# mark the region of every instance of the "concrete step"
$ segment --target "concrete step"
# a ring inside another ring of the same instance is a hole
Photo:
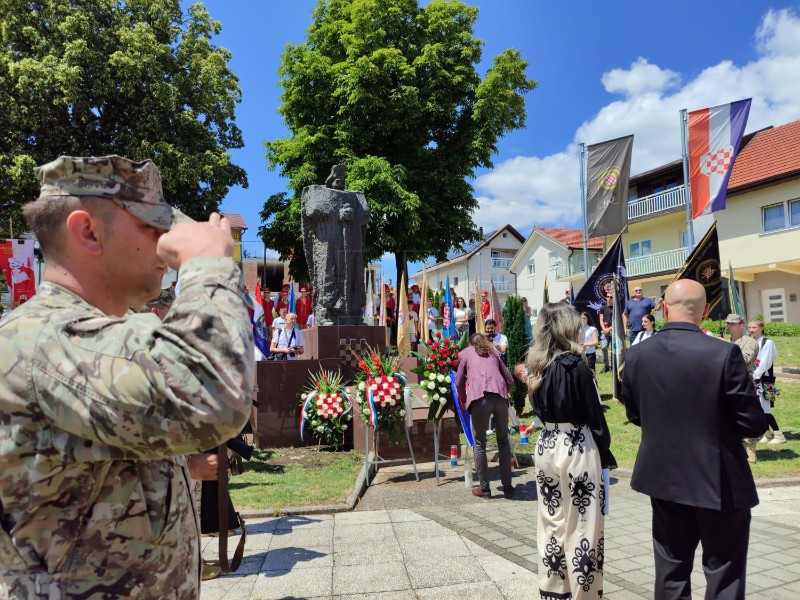
[[[800,380],[800,368],[796,367],[780,367],[777,371],[776,375],[777,377],[795,380]]]

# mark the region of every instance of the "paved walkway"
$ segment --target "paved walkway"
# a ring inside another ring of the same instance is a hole
[[[266,519],[248,524],[247,555],[239,572],[203,584],[202,600],[264,598],[322,598],[399,600],[413,598],[538,599],[537,571],[539,561],[535,545],[535,490],[531,469],[516,471],[517,495],[514,500],[473,498],[463,486],[463,472],[452,470],[437,488],[429,466],[421,466],[422,480],[417,483],[403,466],[381,471],[355,512],[332,515],[298,516]],[[760,489],[761,504],[754,510],[748,566],[748,598],[794,600],[800,597],[800,486]],[[654,573],[650,527],[650,500],[630,490],[627,480],[621,479],[612,484],[610,512],[606,525],[605,597],[615,600],[652,598]],[[693,576],[695,598],[702,598],[705,585],[698,555]],[[203,555],[209,559],[216,555],[216,539],[207,538]]]

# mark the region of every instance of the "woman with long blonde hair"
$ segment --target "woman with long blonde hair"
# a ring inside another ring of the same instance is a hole
[[[610,449],[610,437],[592,372],[582,357],[582,347],[578,342],[581,320],[577,310],[564,302],[545,304],[539,314],[536,326],[536,342],[527,357],[528,385],[534,412],[544,425],[537,444],[535,461],[539,495],[537,542],[542,563],[539,567],[539,585],[541,598],[598,598],[602,596],[603,582],[605,500],[601,469],[617,467]]]

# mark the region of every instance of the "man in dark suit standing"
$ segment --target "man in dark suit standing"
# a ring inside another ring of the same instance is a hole
[[[757,437],[768,427],[739,347],[703,334],[699,326],[708,307],[703,285],[691,280],[678,280],[668,287],[663,303],[667,324],[646,344],[635,345],[628,352],[622,378],[622,397],[630,421],[642,427],[642,438],[630,487],[651,497],[656,576],[654,596],[656,600],[691,599],[690,575],[698,542],[703,544],[703,564],[707,582],[706,599],[744,599],[747,550],[752,507],[758,504],[758,497],[741,439]]]

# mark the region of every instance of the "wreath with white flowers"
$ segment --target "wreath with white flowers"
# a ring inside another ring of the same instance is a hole
[[[342,378],[340,374],[323,370],[310,375],[310,385],[301,396],[303,402],[301,411],[300,438],[304,441],[304,433],[307,429],[322,442],[338,449],[344,445],[344,433],[348,427],[347,422],[352,419],[352,402],[342,385]]]

